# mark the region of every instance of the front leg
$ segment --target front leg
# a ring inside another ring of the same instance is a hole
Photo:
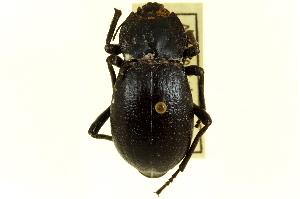
[[[104,48],[107,53],[113,55],[117,55],[121,53],[121,48],[119,44],[106,44]]]
[[[116,76],[113,66],[114,65],[118,67],[122,67],[121,66],[123,63],[124,62],[123,59],[116,55],[111,55],[107,57],[106,62],[107,62],[109,71],[111,76],[112,86],[113,87],[114,87],[116,80]]]
[[[188,43],[192,46],[190,46],[185,49],[183,55],[185,61],[186,58],[190,58],[190,59],[195,56],[199,54],[200,53],[199,46],[199,45],[193,33],[193,30],[189,30],[186,32],[187,38]]]

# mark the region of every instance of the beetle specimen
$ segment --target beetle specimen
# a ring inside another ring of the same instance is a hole
[[[151,178],[157,178],[162,176],[175,166],[182,160],[179,168],[165,184],[155,192],[158,196],[165,187],[170,184],[180,171],[183,172],[200,139],[212,122],[211,118],[205,110],[205,103],[203,90],[204,80],[204,73],[203,68],[193,65],[184,68],[183,64],[187,58],[191,58],[199,54],[199,47],[192,30],[185,32],[182,24],[174,12],[170,13],[162,4],[149,2],[141,8],[139,7],[136,13],[132,12],[120,26],[119,44],[110,44],[119,29],[115,31],[117,23],[121,15],[121,11],[116,9],[106,40],[105,51],[110,54],[106,60],[111,77],[113,90],[111,105],[97,117],[90,127],[88,133],[94,138],[112,141],[123,158],[145,176]],[[195,75],[199,77],[199,88],[200,106],[193,103],[187,75]],[[112,136],[97,133],[110,116]],[[201,128],[192,143],[194,115],[199,117],[195,127],[199,127],[202,121]],[[114,71],[113,65],[120,68],[117,78]],[[118,56],[121,52],[124,56],[124,60]]]

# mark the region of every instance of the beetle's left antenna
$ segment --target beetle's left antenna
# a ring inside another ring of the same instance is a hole
[[[115,9],[115,13],[112,21],[110,27],[109,31],[107,35],[106,42],[107,45],[110,44],[111,41],[113,37],[116,27],[117,23],[119,19],[122,14],[121,10],[119,10],[115,8],[113,9]]]

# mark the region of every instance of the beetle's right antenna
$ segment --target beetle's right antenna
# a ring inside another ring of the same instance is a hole
[[[113,37],[116,27],[117,23],[119,19],[122,14],[121,10],[119,10],[115,8],[113,9],[115,9],[115,13],[112,21],[110,27],[109,31],[107,35],[106,42],[107,45],[110,44],[111,41]]]

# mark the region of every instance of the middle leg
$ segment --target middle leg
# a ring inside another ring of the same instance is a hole
[[[110,105],[105,111],[101,113],[91,125],[88,131],[89,135],[90,135],[94,138],[99,139],[105,139],[111,141],[112,141],[112,136],[107,135],[103,134],[98,134],[99,131],[104,124],[110,116]]]

